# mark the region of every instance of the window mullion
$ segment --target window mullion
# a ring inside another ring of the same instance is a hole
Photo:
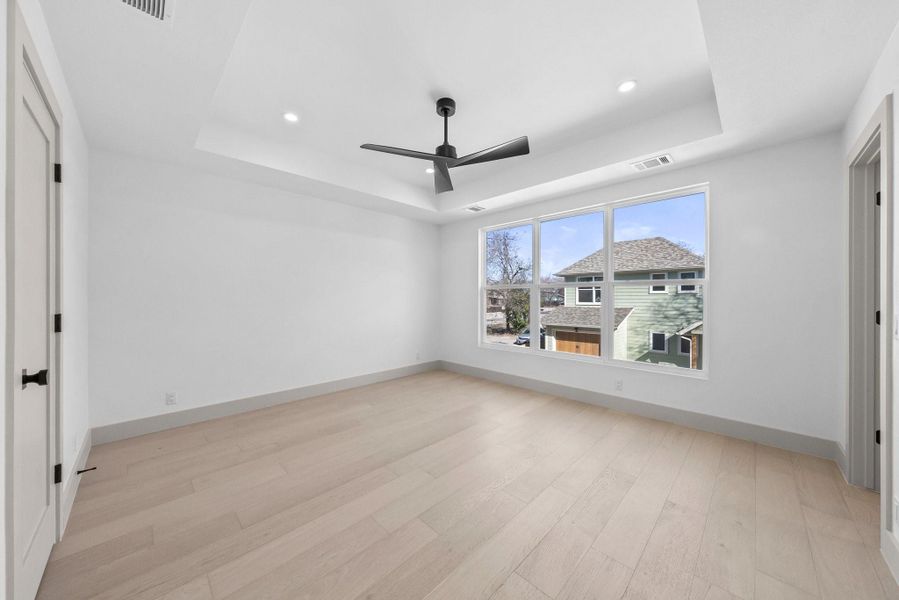
[[[530,298],[530,316],[529,320],[530,338],[530,343],[529,350],[535,353],[539,351],[540,347],[541,334],[540,313],[540,280],[541,276],[540,269],[540,223],[539,219],[534,219],[532,229],[532,278]]]
[[[613,262],[613,211],[612,207],[605,207],[603,220],[605,232],[603,236],[605,251],[605,261],[601,294],[603,300],[601,306],[602,323],[600,343],[602,357],[609,359],[613,358],[614,344],[614,285],[610,282],[614,281]]]

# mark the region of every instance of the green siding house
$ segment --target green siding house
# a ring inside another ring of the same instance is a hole
[[[646,280],[646,286],[615,286],[614,358],[643,362],[664,363],[701,370],[703,351],[703,286],[689,284],[690,280],[704,278],[705,261],[703,257],[665,238],[656,237],[644,239],[614,243],[615,280]],[[553,308],[541,316],[541,325],[546,329],[546,349],[580,354],[599,355],[601,335],[601,288],[596,285],[604,279],[605,254],[601,249],[554,274],[566,282],[585,283],[582,287],[565,288],[563,305]],[[651,280],[684,280],[680,285],[652,285]]]

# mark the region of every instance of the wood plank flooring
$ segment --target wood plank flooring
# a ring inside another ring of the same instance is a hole
[[[38,597],[43,600],[262,600],[266,599],[421,600],[773,599],[777,598],[898,599],[899,592],[878,552],[878,495],[846,484],[832,462],[441,371],[437,371],[95,447],[88,462],[99,469],[84,475],[65,537],[54,549]]]

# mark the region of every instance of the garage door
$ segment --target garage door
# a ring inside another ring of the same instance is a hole
[[[596,356],[600,355],[600,334],[581,333],[566,331],[558,331],[555,336],[556,340],[556,351]]]

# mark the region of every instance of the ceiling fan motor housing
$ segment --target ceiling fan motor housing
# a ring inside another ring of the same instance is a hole
[[[447,143],[439,146],[435,148],[435,153],[439,156],[450,158],[457,158],[456,147]]]
[[[453,116],[456,110],[456,102],[451,98],[444,97],[437,100],[436,107],[437,114],[441,116]]]

